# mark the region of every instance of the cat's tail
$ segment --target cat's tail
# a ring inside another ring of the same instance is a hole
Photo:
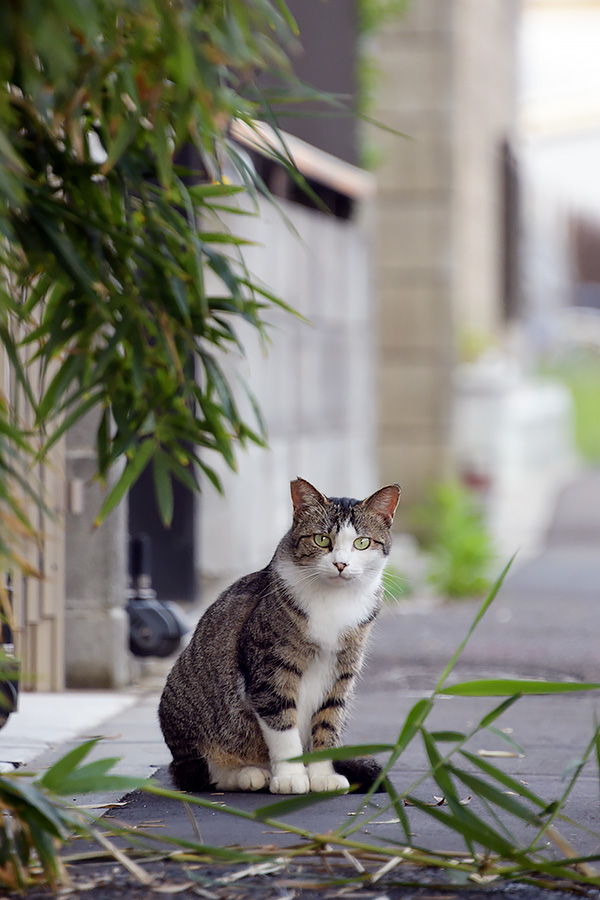
[[[336,772],[346,777],[351,785],[355,787],[355,792],[360,793],[365,793],[369,791],[382,771],[382,768],[374,758],[370,757],[357,757],[344,760],[334,760],[333,765]],[[382,783],[377,788],[377,792],[382,792],[386,790]]]
[[[190,792],[198,792],[208,790],[211,786],[208,766],[206,760],[202,757],[190,757],[186,758],[173,759],[170,765],[169,769],[173,783],[178,790]]]

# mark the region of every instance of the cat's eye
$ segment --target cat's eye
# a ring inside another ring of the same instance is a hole
[[[326,534],[321,533],[313,535],[313,539],[316,545],[321,548],[327,548],[331,546],[331,538]]]
[[[367,537],[358,537],[353,543],[354,547],[359,550],[366,550],[371,544],[371,539]]]

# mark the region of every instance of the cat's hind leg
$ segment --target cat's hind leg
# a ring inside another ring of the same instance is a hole
[[[258,791],[268,787],[270,779],[270,769],[260,766],[225,767],[209,761],[208,765],[211,783],[217,790],[230,791]]]
[[[170,765],[170,773],[175,787],[179,790],[190,792],[195,792],[208,790],[210,786],[209,768],[206,760],[202,757],[187,757],[185,758],[174,758]]]

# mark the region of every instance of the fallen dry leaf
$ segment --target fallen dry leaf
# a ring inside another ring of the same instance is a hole
[[[177,894],[195,886],[195,883],[191,881],[175,883],[165,883],[153,887],[153,893]]]
[[[523,758],[523,754],[518,753],[513,751],[499,750],[489,750],[481,749],[477,751],[478,755],[482,757],[493,758]]]
[[[498,874],[492,874],[484,875],[477,873],[473,873],[469,875],[469,879],[477,884],[481,885],[485,885],[492,882],[496,880],[500,877]]]

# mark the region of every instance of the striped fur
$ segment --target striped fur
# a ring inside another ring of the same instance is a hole
[[[381,603],[383,566],[390,547],[390,530],[399,495],[398,486],[385,487],[364,501],[323,497],[308,481],[292,481],[293,522],[267,567],[234,583],[203,615],[192,638],[168,676],[159,707],[160,726],[173,756],[172,775],[177,786],[185,790],[203,790],[212,785],[226,789],[257,790],[268,786],[275,794],[348,788],[348,780],[328,762],[305,765],[286,761],[304,751],[339,746],[348,710],[348,700],[363,662],[365,645]]]

